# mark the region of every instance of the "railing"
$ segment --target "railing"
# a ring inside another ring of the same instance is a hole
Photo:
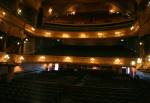
[[[118,23],[106,24],[102,25],[96,24],[91,25],[93,24],[89,25],[91,24],[85,25],[69,25],[55,24],[49,24],[49,23],[44,25],[43,29],[53,30],[64,31],[100,31],[109,30],[118,29],[130,27],[133,25],[134,21],[135,20],[131,20],[127,21]]]
[[[73,56],[61,56],[45,55],[25,55],[7,54],[3,52],[0,52],[0,64],[13,64],[30,63],[69,63],[80,64],[84,64],[101,65],[111,65],[126,66],[130,67],[128,66],[133,66],[137,68],[138,65],[140,65],[137,61],[137,58],[118,57],[92,57],[88,56],[90,57]],[[146,56],[146,58],[142,61],[144,62],[141,62],[143,66],[142,70],[143,69],[149,69],[150,67],[150,56]],[[138,68],[140,69],[142,68]]]
[[[112,65],[127,66],[131,66],[131,61],[135,60],[135,58],[115,57],[90,57],[68,56],[61,56],[45,55],[23,55],[9,54],[11,55],[4,53],[0,53],[0,63],[12,63],[16,64],[27,63],[70,63],[87,64],[96,64],[101,65],[99,64],[104,65]]]

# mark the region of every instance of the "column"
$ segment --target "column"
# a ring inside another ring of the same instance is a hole
[[[3,51],[5,52],[7,48],[7,36],[4,37],[3,46]]]

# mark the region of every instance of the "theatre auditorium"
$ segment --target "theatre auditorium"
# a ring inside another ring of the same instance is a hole
[[[0,103],[150,103],[150,0],[0,0]]]

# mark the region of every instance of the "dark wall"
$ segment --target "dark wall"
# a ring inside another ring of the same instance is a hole
[[[144,47],[146,54],[150,54],[150,35],[147,35],[143,37],[144,45]]]
[[[0,37],[2,37],[2,39],[0,39],[0,52],[5,52],[3,51],[10,53],[19,53],[19,48],[21,46],[16,44],[19,42],[21,42],[20,38],[15,37],[11,36],[8,35],[10,34],[5,33],[0,31]]]
[[[108,56],[115,57],[113,56],[130,57],[134,57],[138,56],[139,51],[138,44],[138,38],[136,37],[132,37],[130,38],[125,38],[123,42],[121,42],[121,41],[116,44],[108,46],[104,45],[103,43],[96,45],[91,45],[93,46],[79,44],[71,45],[67,45],[67,43],[64,44],[63,40],[59,39],[52,39],[40,38],[36,38],[36,54],[43,54],[60,55],[66,55],[83,56]]]

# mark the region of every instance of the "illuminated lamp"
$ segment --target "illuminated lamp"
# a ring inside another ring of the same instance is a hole
[[[150,0],[147,5],[149,8],[150,4]]]
[[[20,8],[18,9],[17,10],[18,15],[21,15],[22,11]]]
[[[33,27],[30,28],[32,29],[30,30],[35,31],[35,28]]]
[[[47,37],[51,37],[51,34],[53,33],[49,32],[45,32],[45,36]]]
[[[138,64],[141,64],[142,63],[142,59],[140,58],[138,58],[137,61]]]
[[[1,41],[3,38],[3,36],[0,36]]]
[[[90,62],[92,63],[96,60],[94,58],[90,58]]]
[[[25,41],[28,41],[28,38],[26,38]]]
[[[24,41],[24,44],[28,43],[26,42],[28,41]]]
[[[135,27],[133,25],[130,29],[130,30],[134,30]]]
[[[16,57],[15,60],[16,63],[22,63],[24,61],[24,57],[22,56],[18,56],[20,57]]]
[[[143,44],[143,42],[142,42],[139,43],[141,47]]]
[[[64,38],[69,38],[69,34],[64,33],[62,36]]]
[[[24,60],[24,57],[22,56],[21,55],[19,59],[22,61]]]
[[[136,64],[136,62],[135,61],[131,61],[131,66],[135,66]]]
[[[97,33],[98,37],[102,38],[103,36],[104,38],[104,33],[99,32]]]
[[[114,9],[110,9],[109,12],[111,14],[115,13],[116,11]]]
[[[6,54],[2,56],[2,62],[7,62],[10,58],[11,57],[7,54]]]
[[[148,57],[148,62],[150,62],[150,54]]]
[[[115,36],[120,37],[118,36],[123,36],[123,33],[118,31],[116,33],[115,31]]]
[[[58,42],[60,42],[60,39],[55,40]]]
[[[73,11],[69,14],[74,15],[77,13],[74,11]]]
[[[6,60],[10,59],[10,57],[7,53],[4,57],[4,59],[8,59]]]
[[[150,58],[148,58],[148,62],[150,62]]]
[[[114,64],[120,64],[121,62],[119,58],[118,58],[114,60]]]
[[[50,8],[48,10],[49,15],[52,15],[53,10],[54,9]]]
[[[125,39],[121,39],[121,42],[125,41],[123,40]]]
[[[65,57],[64,61],[67,62],[71,62],[73,60],[69,57]]]
[[[118,14],[121,12],[116,12]]]
[[[39,59],[39,61],[45,61],[46,57],[44,56],[40,56]]]
[[[87,38],[87,37],[85,33],[81,33],[80,36],[80,38]]]
[[[119,12],[119,8],[115,5],[111,5],[110,10],[109,8],[109,13],[112,14],[116,13],[117,15]]]
[[[3,11],[2,14],[4,17],[6,14],[6,12]]]
[[[17,42],[17,45],[20,45],[20,42]]]

